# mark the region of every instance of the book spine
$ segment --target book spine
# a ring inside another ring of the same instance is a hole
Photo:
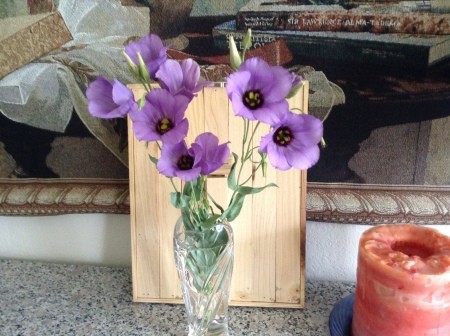
[[[450,14],[420,13],[398,13],[382,14],[354,13],[347,11],[303,11],[301,12],[239,12],[237,16],[237,28],[243,30],[250,28],[254,30],[280,30],[303,31],[333,31],[356,32],[387,33],[423,34],[442,35],[450,34]]]
[[[263,32],[253,31],[252,35],[253,43],[253,48],[255,48],[281,38],[285,41],[287,45],[294,55],[302,57],[328,59],[350,62],[365,63],[377,65],[395,67],[399,66],[413,69],[422,70],[426,69],[431,65],[429,48],[425,46],[409,45],[402,45],[398,43],[372,43],[368,41],[361,41],[349,39],[339,39],[331,37],[287,34],[274,34]],[[229,36],[233,36],[238,47],[242,49],[242,40],[245,32],[219,28],[215,27],[212,33],[215,46],[220,49],[228,50],[228,42]]]

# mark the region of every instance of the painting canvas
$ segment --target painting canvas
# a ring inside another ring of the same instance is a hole
[[[135,0],[79,1],[68,0],[44,1],[6,0],[0,6],[0,20],[58,11],[72,36],[72,40],[36,58],[0,79],[0,212],[37,214],[43,207],[53,212],[128,212],[127,184],[128,170],[125,120],[100,121],[88,115],[84,93],[87,86],[99,73],[131,83],[120,53],[121,47],[130,40],[146,34],[150,31],[160,34],[171,47],[171,58],[194,57],[203,67],[205,74],[219,81],[227,71],[222,65],[227,61],[227,37],[233,35],[238,42],[244,32],[236,26],[236,17],[242,9],[253,4],[248,0],[140,1]],[[319,163],[308,171],[307,218],[315,220],[352,222],[417,221],[432,223],[449,223],[450,202],[447,190],[450,179],[449,144],[450,86],[449,35],[381,34],[366,32],[309,32],[253,29],[253,53],[299,73],[310,82],[310,113],[325,119],[325,142]],[[281,13],[284,5],[297,10],[314,5],[306,1],[267,1],[266,6],[276,5]],[[432,1],[420,1],[443,15],[448,15],[448,9]],[[323,5],[344,5],[344,1],[323,1]],[[48,184],[59,198],[45,194]],[[386,7],[389,2],[372,1]]]

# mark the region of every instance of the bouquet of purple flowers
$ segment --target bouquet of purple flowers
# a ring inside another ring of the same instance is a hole
[[[231,154],[227,143],[219,144],[218,138],[209,132],[198,135],[193,144],[187,144],[185,138],[189,129],[189,122],[185,116],[185,112],[190,102],[202,88],[213,83],[200,80],[200,66],[190,58],[180,62],[167,58],[168,48],[157,35],[149,35],[136,42],[132,42],[125,47],[124,56],[135,79],[145,87],[147,94],[136,103],[131,90],[117,79],[111,81],[101,76],[91,83],[86,92],[89,112],[98,118],[119,118],[129,115],[133,123],[133,130],[138,140],[157,143],[161,150],[159,158],[151,157],[159,173],[170,178],[179,178],[186,182],[183,190],[175,190],[171,195],[172,204],[180,209],[184,220],[193,230],[207,227],[219,220],[233,221],[239,214],[246,195],[257,193],[274,184],[253,188],[244,185],[252,176],[241,177],[242,168],[247,163],[252,162],[256,150],[260,159],[253,174],[260,170],[264,171],[268,160],[272,166],[279,170],[298,169],[307,169],[318,161],[320,151],[318,145],[322,138],[323,126],[320,120],[310,115],[291,112],[286,99],[296,93],[302,84],[302,78],[279,66],[271,66],[262,59],[256,57],[245,60],[245,53],[251,44],[250,31],[244,40],[244,49],[242,53],[238,53],[232,37],[230,41],[230,64],[235,71],[226,78],[226,90],[236,116],[242,117],[245,132],[242,141],[242,152],[240,157],[233,152],[234,161],[228,176],[228,186],[234,193],[226,207],[216,203],[205,187],[208,176],[224,164]],[[253,147],[254,132],[249,131],[251,122],[255,122],[254,131],[260,123],[270,124],[270,132],[261,138],[259,146]],[[151,87],[154,82],[159,84],[158,88]],[[220,211],[215,213],[211,203]]]

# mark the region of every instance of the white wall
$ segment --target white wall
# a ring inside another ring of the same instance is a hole
[[[131,252],[129,215],[87,214],[85,215],[64,215],[44,217],[18,217],[0,216],[0,259],[15,259],[36,260],[69,263],[113,265],[131,265]],[[355,281],[356,267],[357,246],[361,233],[370,226],[360,225],[308,222],[307,226],[306,249],[306,276],[308,280]],[[439,230],[450,236],[450,226],[434,226]]]
[[[118,265],[131,265],[131,249],[129,219],[129,215],[119,215],[87,214],[85,215],[66,215],[35,217],[20,217],[0,216],[0,259],[20,259],[75,263]]]

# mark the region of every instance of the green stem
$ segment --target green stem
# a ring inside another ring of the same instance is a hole
[[[242,147],[242,151],[241,162],[237,176],[236,184],[239,186],[246,184],[253,176],[254,172],[253,171],[247,179],[242,183],[240,183],[241,176],[246,162],[250,160],[252,156],[253,150],[259,147],[251,147],[253,144],[253,139],[260,124],[260,122],[258,121],[252,131],[250,138],[248,138],[249,128],[250,122],[244,118],[244,133]],[[229,205],[231,205],[237,192],[234,190],[230,200]],[[247,150],[244,152],[244,148]],[[256,168],[258,169],[260,165]]]
[[[244,162],[244,159],[245,155],[244,151],[245,145],[246,144],[249,131],[250,123],[247,119],[243,119],[244,123],[244,133],[242,142],[241,153],[241,166]]]
[[[178,193],[179,192],[177,187],[174,182],[172,177],[169,178],[169,179],[173,187],[174,191]]]
[[[144,87],[144,88],[148,94],[152,89],[151,88],[151,85],[148,83],[144,81],[141,81],[141,83]]]
[[[245,158],[246,160],[250,159],[253,151],[256,147],[249,148],[253,145],[253,139],[257,129],[259,127],[260,123],[261,122],[257,122],[253,130],[249,141],[247,145],[246,158]]]
[[[249,181],[251,180],[254,174],[258,171],[261,166],[261,162],[260,161],[253,172],[253,174],[248,177],[242,184],[243,185],[244,185]]]

